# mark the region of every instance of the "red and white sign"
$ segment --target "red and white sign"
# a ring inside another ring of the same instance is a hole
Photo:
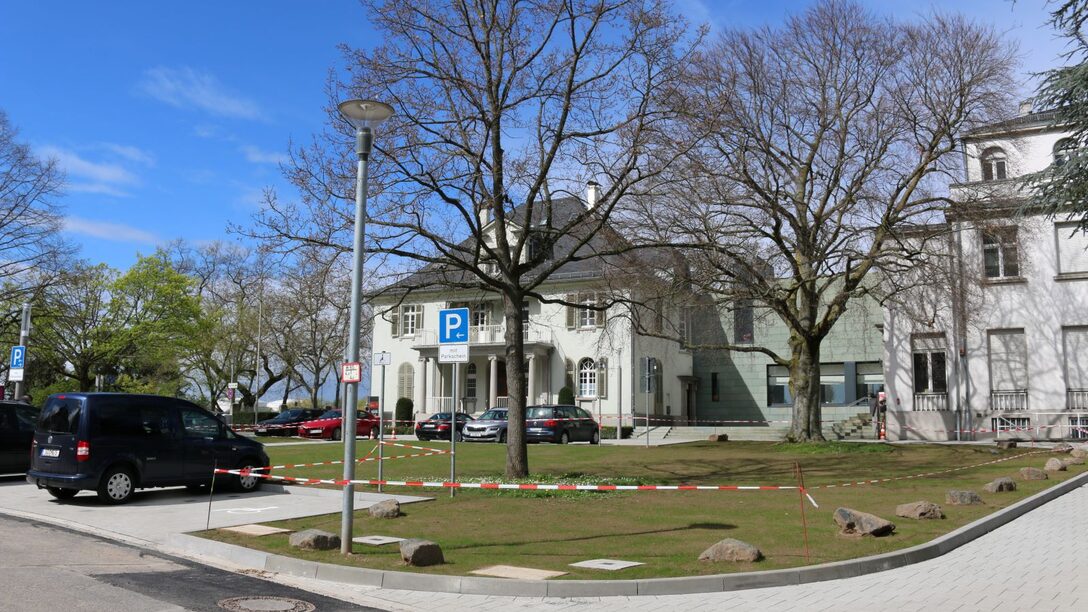
[[[346,362],[342,364],[342,373],[341,380],[345,383],[357,383],[361,382],[361,362]]]

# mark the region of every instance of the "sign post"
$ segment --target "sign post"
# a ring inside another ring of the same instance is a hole
[[[439,310],[439,363],[453,363],[451,420],[450,425],[451,458],[450,471],[450,483],[456,482],[456,450],[458,390],[459,364],[469,362],[468,338],[469,326],[469,308],[454,308]],[[455,497],[455,488],[451,487],[450,492],[451,497]]]
[[[387,352],[374,353],[373,365],[381,365],[381,391],[379,395],[379,407],[378,411],[379,421],[378,444],[378,481],[384,480],[383,475],[384,426],[384,408],[386,404],[386,366],[391,363],[391,353]],[[382,486],[379,481],[378,488],[378,492],[382,492]],[[396,418],[394,414],[393,426],[394,430],[396,426]]]
[[[646,393],[645,402],[645,445],[649,449],[650,419],[650,398],[652,394],[656,392],[656,371],[658,366],[657,361],[654,357],[645,357],[640,360],[643,371],[643,377],[642,390]]]

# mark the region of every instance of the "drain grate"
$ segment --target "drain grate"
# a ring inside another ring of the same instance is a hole
[[[312,612],[316,610],[316,606],[308,602],[292,598],[269,596],[248,596],[224,599],[218,602],[218,607],[234,612]]]

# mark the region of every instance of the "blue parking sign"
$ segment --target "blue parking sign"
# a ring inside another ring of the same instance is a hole
[[[469,332],[469,308],[453,308],[439,310],[439,343],[467,343]]]
[[[10,368],[15,369],[21,369],[25,367],[25,362],[26,348],[24,345],[12,346],[10,357]]]

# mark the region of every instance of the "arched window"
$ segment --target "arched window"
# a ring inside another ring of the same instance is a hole
[[[1059,166],[1064,165],[1071,158],[1074,153],[1076,148],[1076,144],[1074,140],[1070,138],[1066,138],[1058,141],[1053,148],[1053,161],[1054,165]]]
[[[983,151],[981,158],[982,179],[985,181],[1002,180],[1007,179],[1007,157],[1003,149],[996,147],[992,147]]]
[[[578,397],[597,397],[597,369],[594,360],[590,358],[584,358],[579,362],[578,375]]]
[[[397,398],[403,398],[414,399],[414,368],[410,362],[403,362],[398,369],[398,375]]]

